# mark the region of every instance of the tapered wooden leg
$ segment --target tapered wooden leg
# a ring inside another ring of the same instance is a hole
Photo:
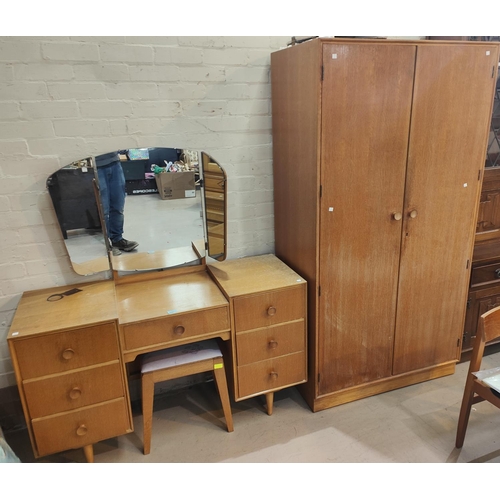
[[[214,361],[214,377],[221,401],[224,415],[228,432],[233,432],[234,428],[233,425],[233,421],[229,395],[228,391],[227,382],[223,365],[221,357],[220,361]]]
[[[94,463],[94,456],[93,449],[93,445],[88,445],[83,447],[84,454],[86,459],[88,463]]]
[[[273,404],[274,396],[274,392],[268,392],[270,393],[266,393],[266,401],[267,411],[268,415],[272,415],[273,411]]]
[[[152,423],[154,394],[154,382],[151,374],[142,374],[142,403],[143,425],[143,451],[144,455],[150,454],[151,444]]]

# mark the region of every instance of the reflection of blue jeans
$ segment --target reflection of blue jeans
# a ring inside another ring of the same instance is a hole
[[[121,240],[123,236],[125,195],[125,180],[123,171],[120,162],[113,162],[115,163],[97,169],[101,202],[108,236],[113,244]]]

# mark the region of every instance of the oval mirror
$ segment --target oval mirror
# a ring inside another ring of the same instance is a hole
[[[226,174],[218,163],[206,153],[188,149],[166,148],[138,148],[111,152],[75,162],[59,170],[49,177],[47,184],[73,267],[77,273],[87,275],[111,269],[120,274],[158,270],[174,267],[199,264],[206,254],[218,260],[224,260],[226,253]]]

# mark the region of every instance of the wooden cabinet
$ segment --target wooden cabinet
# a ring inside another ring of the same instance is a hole
[[[308,281],[309,308],[309,377],[302,391],[309,405],[315,411],[406,385],[453,373],[459,356],[471,263],[473,242],[498,58],[498,43],[460,43],[317,39],[276,52],[271,57],[276,255]]]
[[[273,394],[278,390],[305,382],[307,377],[306,368],[306,282],[272,254],[229,261],[208,266],[209,271],[230,302],[231,314],[235,340],[232,344],[233,374],[235,399],[238,401],[266,393],[268,413],[272,414]]]
[[[495,167],[485,169],[477,223],[473,256],[472,261],[472,268],[462,346],[462,353],[471,352],[478,325],[479,317],[486,312],[500,304],[500,167]]]
[[[132,420],[126,379],[119,344],[113,282],[82,285],[80,291],[71,295],[62,295],[69,287],[28,292],[24,294],[19,305],[9,335],[8,340],[35,458],[74,448],[83,448],[89,451],[94,443],[132,431]]]

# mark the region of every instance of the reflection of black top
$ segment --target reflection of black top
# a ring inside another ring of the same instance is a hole
[[[107,167],[113,163],[120,162],[119,153],[119,151],[115,151],[106,154],[100,155],[95,157],[96,167],[98,168],[102,168]]]

